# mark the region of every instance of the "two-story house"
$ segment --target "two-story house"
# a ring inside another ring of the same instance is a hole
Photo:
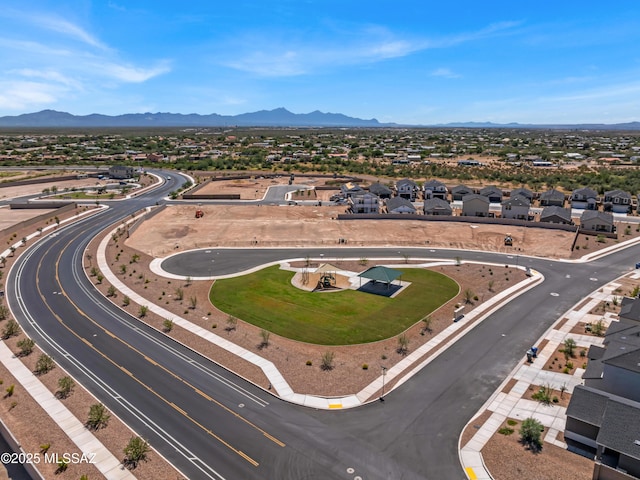
[[[426,200],[434,198],[438,198],[443,200],[447,200],[448,190],[445,184],[437,180],[430,180],[423,185],[424,199]]]
[[[543,207],[549,206],[553,206],[564,207],[565,199],[565,194],[555,189],[551,189],[540,194],[540,205]]]
[[[498,203],[502,202],[503,194],[502,190],[495,186],[488,186],[481,189],[479,193],[483,196],[487,197],[490,203]]]
[[[598,195],[594,190],[584,187],[586,188],[582,188],[574,190],[571,195],[571,208],[576,209],[597,210]]]
[[[415,201],[419,191],[419,187],[416,183],[409,179],[405,178],[400,180],[396,182],[396,186],[397,196],[404,198],[410,201]]]
[[[627,480],[640,478],[640,321],[634,320],[621,316],[619,321],[611,323],[605,335],[603,346],[592,345],[587,355],[588,361],[587,368],[583,376],[584,386],[575,386],[567,411],[564,437],[569,449],[595,460],[593,480]],[[640,299],[624,298],[623,308],[640,310]]]
[[[466,216],[489,217],[489,198],[483,195],[475,194],[471,194],[463,197],[462,202],[462,215]]]
[[[349,208],[352,213],[368,214],[375,213],[379,213],[379,197],[369,192],[361,191],[362,192],[352,193],[348,199]]]
[[[501,204],[502,206],[501,217],[508,219],[513,219],[528,220],[530,216],[529,211],[531,205],[529,200],[525,197],[517,195],[504,200]]]
[[[632,205],[632,197],[630,193],[620,190],[612,190],[604,193],[603,204],[605,211],[610,211],[614,213],[630,213]]]

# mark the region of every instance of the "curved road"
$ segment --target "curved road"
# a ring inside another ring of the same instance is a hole
[[[492,315],[387,398],[385,403],[373,403],[355,410],[335,412],[315,411],[288,404],[270,395],[120,311],[99,295],[82,272],[81,255],[88,241],[105,226],[159,200],[179,182],[178,175],[162,173],[173,178],[157,191],[123,202],[113,202],[110,210],[64,228],[41,240],[18,259],[7,280],[8,299],[13,312],[25,330],[49,354],[189,478],[246,479],[262,478],[295,479],[459,479],[465,478],[458,461],[457,440],[462,427],[491,394],[524,353],[559,316],[588,293],[630,269],[640,250],[637,246],[584,265],[519,257],[519,262],[541,271],[547,280]],[[478,252],[455,252],[406,249],[361,249],[257,250],[239,251],[211,249],[208,255],[214,255],[216,275],[284,258],[312,256],[370,258],[408,255],[432,258],[458,256],[463,259],[514,263],[503,255]]]

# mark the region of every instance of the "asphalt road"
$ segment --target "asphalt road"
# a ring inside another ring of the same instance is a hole
[[[639,257],[640,247],[633,247],[588,264],[574,264],[519,257],[518,262],[540,270],[547,280],[488,318],[382,402],[347,411],[315,411],[281,401],[120,311],[100,296],[81,271],[81,255],[87,243],[103,227],[145,205],[161,202],[161,197],[178,186],[176,174],[169,174],[172,179],[159,191],[124,202],[114,202],[111,210],[65,228],[42,240],[18,259],[7,279],[7,295],[14,314],[28,334],[63,367],[190,478],[245,479],[379,479],[465,479],[458,460],[457,443],[462,428],[538,338],[562,313],[595,289],[630,269]],[[320,250],[258,250],[238,251],[214,249],[204,255],[215,256],[215,274],[230,273],[264,262],[286,258],[312,256],[365,258],[416,256],[485,260],[498,263],[515,262],[499,254],[402,249],[378,249]]]

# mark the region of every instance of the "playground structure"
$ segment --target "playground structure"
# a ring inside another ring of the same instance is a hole
[[[336,288],[336,278],[334,273],[328,272],[323,272],[318,281],[315,290],[324,290],[329,289]]]

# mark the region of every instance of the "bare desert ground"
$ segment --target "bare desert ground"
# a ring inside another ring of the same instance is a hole
[[[148,220],[132,234],[126,244],[153,257],[161,257],[175,251],[212,246],[243,247],[255,246],[259,247],[360,246],[400,246],[452,248],[467,250],[481,250],[558,258],[569,258],[574,234],[570,232],[511,226],[405,220],[336,220],[337,215],[344,212],[344,207],[328,206],[251,206],[207,205],[201,207],[182,205],[167,207],[164,211]],[[509,233],[515,241],[512,247],[504,247],[504,236]],[[196,209],[204,210],[204,217],[199,219],[194,218]]]

